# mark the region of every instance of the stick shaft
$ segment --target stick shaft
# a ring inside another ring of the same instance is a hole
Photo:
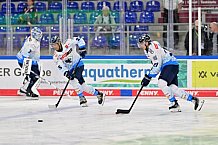
[[[144,86],[142,85],[140,89],[137,94],[136,98],[134,100],[129,110],[130,112],[133,107],[138,97]]]
[[[68,85],[70,81],[70,79],[68,79],[68,81],[66,85],[65,86],[64,90],[63,90],[61,95],[58,101],[55,106],[57,107],[55,108],[57,108],[63,96]]]

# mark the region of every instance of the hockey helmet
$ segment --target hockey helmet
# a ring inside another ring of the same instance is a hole
[[[50,40],[50,44],[53,44],[61,42],[59,37],[55,35],[53,36],[52,36]]]
[[[151,39],[150,40],[150,35],[146,34],[141,35],[138,39],[137,45],[140,49],[142,46],[142,44],[140,43],[144,42],[148,42],[148,45],[150,45]],[[145,44],[144,43],[144,45],[145,45]],[[147,46],[146,45],[146,47],[147,47]]]
[[[138,43],[147,42],[151,42],[150,35],[148,34],[144,34],[138,38]]]
[[[41,41],[42,35],[42,31],[39,29],[41,28],[35,27],[32,29],[31,30],[31,37],[37,40],[37,41]]]

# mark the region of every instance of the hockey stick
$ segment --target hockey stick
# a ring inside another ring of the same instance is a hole
[[[133,102],[131,106],[128,110],[121,109],[117,109],[116,114],[126,114],[130,113],[130,112],[132,109],[138,97],[144,86],[142,85],[139,91],[138,92],[138,93]]]
[[[63,90],[61,95],[58,101],[55,105],[48,105],[49,108],[57,108],[63,96],[70,81],[70,79],[68,79],[67,84],[65,86],[64,90]],[[74,69],[73,73],[75,73],[75,71],[81,59],[82,58],[80,58]]]

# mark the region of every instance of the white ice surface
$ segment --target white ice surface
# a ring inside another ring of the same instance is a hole
[[[85,108],[80,107],[77,98],[71,99],[66,97],[62,100],[58,109],[49,109],[47,104],[55,104],[58,98],[59,97],[44,97],[37,101],[27,101],[22,97],[0,97],[0,144],[21,145],[218,145],[218,98],[205,98],[206,101],[202,111],[198,112],[193,110],[193,104],[180,99],[179,101],[182,111],[181,113],[172,113],[168,111],[168,101],[164,98],[140,98],[136,103],[131,113],[127,115],[120,114],[118,115],[115,114],[117,108],[124,109],[128,109],[130,106],[134,98],[111,97],[106,99],[104,106],[97,105],[97,99],[92,97],[87,97],[89,107]],[[38,122],[38,119],[42,119],[44,122]]]

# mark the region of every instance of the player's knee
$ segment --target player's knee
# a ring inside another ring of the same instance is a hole
[[[37,82],[37,81],[39,78],[35,76],[32,78],[31,77],[31,81],[33,81],[33,83]]]
[[[78,79],[79,84],[81,85],[86,82],[85,81],[83,78],[79,78],[81,79]]]
[[[79,81],[79,84],[82,85],[84,84],[84,81]]]
[[[80,88],[74,88],[77,94],[80,93],[81,93],[81,92]]]
[[[175,84],[171,84],[169,87],[173,90],[177,90],[178,88]]]
[[[158,86],[159,88],[163,88],[167,87],[167,82],[165,80],[161,79],[159,79],[158,82]]]
[[[94,93],[95,95],[95,89],[91,86],[84,83],[82,86],[83,90],[88,93],[93,95]]]

